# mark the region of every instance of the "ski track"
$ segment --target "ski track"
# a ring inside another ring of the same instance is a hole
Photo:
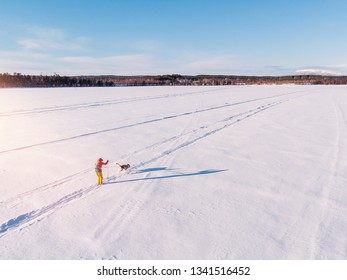
[[[336,218],[326,214],[333,207],[336,212],[340,212],[337,210],[345,210],[347,206],[337,204],[340,193],[339,189],[334,189],[333,187],[338,185],[337,183],[341,170],[341,156],[344,152],[345,146],[343,139],[345,140],[347,123],[345,114],[341,103],[334,100],[334,96],[332,96],[332,101],[335,112],[335,119],[336,123],[335,134],[335,144],[332,151],[330,159],[330,165],[328,181],[321,189],[319,198],[321,207],[320,212],[319,221],[316,226],[311,243],[311,259],[317,259],[321,254],[321,245],[324,245],[324,240],[329,238],[329,231],[325,230],[331,225],[336,224],[335,222]],[[345,136],[342,136],[343,132]]]
[[[156,177],[150,177],[150,172],[146,172],[144,177],[136,179],[118,180],[114,183],[118,184],[121,183],[127,183],[139,181],[143,182],[140,187],[133,189],[128,188],[119,200],[116,206],[110,210],[107,218],[98,223],[97,227],[92,234],[92,239],[96,243],[100,243],[100,247],[105,240],[113,240],[113,242],[118,242],[122,237],[124,231],[138,214],[146,203],[152,192],[151,188],[148,188],[154,179],[168,178],[172,177],[187,176],[187,174]],[[196,128],[188,132],[189,127],[195,122],[197,115],[195,114],[190,116],[189,120],[176,137],[170,137],[170,141],[164,140],[159,145],[170,142],[169,146],[166,145],[166,151],[157,157],[153,157],[149,162],[143,162],[134,166],[130,174],[138,174],[137,170],[140,168],[145,166],[151,162],[154,161],[161,166],[169,154],[175,151],[175,147],[179,147],[179,142],[184,140],[185,136],[192,135],[189,137],[194,137],[194,133],[198,130]],[[112,258],[120,259],[123,251],[118,251],[113,254]],[[110,259],[107,251],[104,251],[101,258],[104,259]],[[201,171],[195,174],[189,174],[189,176],[194,175],[200,175]],[[115,181],[116,178],[110,178],[110,182]],[[189,145],[189,142],[184,142],[188,145]],[[198,104],[197,102],[196,107],[197,109]],[[148,148],[144,150],[148,151]],[[129,199],[130,192],[131,194]]]
[[[322,251],[324,254],[324,240],[328,239],[330,232],[326,229],[335,224],[335,218],[328,214],[328,211],[333,209],[336,213],[345,212],[347,208],[345,204],[338,201],[340,191],[332,188],[337,185],[336,183],[340,173],[344,173],[341,169],[341,159],[342,151],[346,149],[343,139],[347,138],[341,136],[342,132],[347,136],[347,123],[345,114],[341,104],[334,100],[332,95],[332,106],[335,112],[335,139],[334,146],[322,155],[320,159],[319,166],[315,170],[324,170],[327,165],[329,175],[323,178],[320,173],[314,173],[311,181],[309,185],[310,189],[305,194],[308,198],[297,216],[297,218],[288,228],[280,238],[272,238],[278,248],[286,252],[292,252],[299,248],[306,247],[306,259],[317,259],[322,256]],[[307,218],[308,216],[315,225],[311,227],[307,227]],[[265,256],[268,250],[264,249]]]
[[[179,114],[175,114],[144,121],[112,128],[105,129],[86,133],[69,137],[44,142],[10,149],[0,151],[0,155],[2,154],[19,151],[32,148],[39,147],[69,141],[91,136],[97,135],[103,133],[113,132],[114,131],[148,124],[167,120],[187,116],[193,114],[197,114],[226,108],[228,107],[240,105],[253,102],[275,98],[295,94],[301,93],[304,91],[296,91],[282,94],[274,95],[269,97],[257,98],[238,102],[229,104],[229,103],[221,105],[209,107],[192,111],[184,112]]]
[[[36,188],[18,195],[5,201],[0,201],[0,205],[12,206],[12,207],[17,205],[17,203],[21,203],[21,202],[23,198],[27,198],[39,192],[43,192],[49,190],[51,190],[64,184],[72,181],[77,179],[91,171],[91,167],[87,169],[83,170],[74,174],[67,176],[55,181]]]
[[[104,106],[115,105],[132,102],[149,101],[149,100],[164,99],[169,98],[182,97],[199,94],[209,94],[218,91],[223,91],[227,89],[223,88],[221,89],[217,89],[201,91],[195,91],[186,93],[166,94],[161,95],[157,96],[150,96],[127,98],[121,99],[109,100],[101,102],[94,102],[84,103],[69,105],[55,106],[49,107],[35,108],[27,110],[20,110],[0,113],[0,117],[5,117],[21,115],[26,115],[43,113],[47,113],[59,111],[72,110],[88,108],[95,107]]]
[[[145,151],[152,150],[160,146],[168,143],[177,141],[181,138],[193,133],[197,133],[199,130],[206,129],[218,123],[228,121],[238,116],[241,116],[248,113],[253,110],[250,110],[227,118],[216,122],[209,125],[202,126],[198,124],[198,128],[185,132],[189,126],[189,123],[185,126],[179,134],[174,136],[150,145],[146,147],[139,149],[125,155],[118,157],[119,160],[124,160],[130,157]],[[39,187],[19,195],[14,198],[10,199],[6,201],[1,201],[0,205],[8,204],[14,201],[21,201],[22,198],[32,195],[40,191],[48,190],[63,184],[69,182],[74,179],[78,179],[85,174],[94,170],[93,168],[86,169],[53,182]],[[259,106],[254,110],[256,110],[265,106]],[[117,167],[115,166],[109,165],[105,168],[113,167]],[[193,119],[191,117],[190,121]],[[134,168],[133,166],[130,170]]]
[[[162,144],[173,141],[171,146],[158,155],[132,166],[129,170],[129,174],[135,174],[136,170],[166,157],[171,154],[219,132],[239,122],[247,119],[257,114],[262,112],[298,97],[304,96],[300,95],[287,99],[279,100],[261,105],[253,109],[234,115],[227,117],[222,120],[206,126],[201,126],[188,132],[184,131],[188,128],[188,124],[182,131],[181,134],[167,139],[156,144],[151,145],[142,149],[129,154],[127,156],[143,151],[147,151],[150,149]],[[59,209],[73,202],[87,197],[96,191],[100,189],[98,185],[94,184],[71,193],[50,204],[33,211],[22,214],[9,220],[1,225],[0,230],[0,238],[14,230],[20,230],[31,225],[53,213]],[[37,192],[46,191],[59,186],[87,173],[94,170],[91,168],[66,177],[49,184],[42,186],[21,194],[12,199],[1,203],[2,206],[12,203],[16,200],[21,200],[30,196]],[[115,221],[123,221],[120,227],[124,227],[127,223],[131,221],[131,217],[135,216],[136,212],[145,201],[140,201],[132,198],[128,203],[128,207],[124,207],[125,210],[120,212]],[[113,182],[126,174],[106,178],[105,183],[111,182],[118,183],[122,182]],[[181,143],[178,142],[182,137],[189,135],[191,137]],[[151,180],[142,179],[147,185]],[[131,191],[129,187],[124,196]],[[136,191],[145,191],[144,187]],[[101,233],[95,232],[96,236]],[[146,173],[145,178],[150,175]],[[206,174],[208,171],[202,171]],[[217,171],[210,171],[212,173]],[[107,236],[107,229],[105,234]],[[230,104],[225,106],[231,106]]]
[[[331,96],[333,106],[335,113],[335,142],[329,157],[331,159],[327,162],[330,162],[329,175],[326,182],[317,185],[320,186],[319,191],[317,197],[320,206],[318,212],[317,222],[314,227],[312,236],[310,242],[310,258],[315,260],[318,255],[319,247],[321,243],[322,237],[325,234],[323,228],[325,223],[326,213],[330,204],[329,201],[329,195],[332,187],[335,186],[336,179],[336,175],[339,158],[341,141],[341,120],[339,114],[339,109],[336,103]]]
[[[103,240],[110,240],[111,236],[116,243],[122,236],[122,234],[127,225],[131,222],[146,202],[148,197],[150,196],[150,192],[147,187],[149,184],[148,180],[153,180],[150,176],[150,172],[147,172],[143,178],[123,181],[118,179],[115,183],[133,182],[139,180],[145,182],[140,187],[132,190],[128,189],[127,190],[120,199],[120,204],[117,205],[115,209],[111,209],[109,217],[98,224],[97,228],[92,235],[93,240],[103,242]],[[187,131],[198,115],[194,114],[185,125],[177,136],[169,138],[156,144],[150,146],[144,149],[146,151],[157,146],[170,143],[169,148],[166,144],[166,151],[172,151],[180,139],[196,130],[188,132]],[[146,165],[147,163],[143,162],[134,166],[130,173],[131,174],[136,174],[138,169]],[[119,253],[115,253],[114,258],[120,258]],[[156,157],[151,160],[156,161],[161,157]],[[140,199],[136,199],[137,194],[141,194]],[[132,192],[131,199],[128,198],[130,192]],[[113,181],[117,178],[110,178],[110,181]],[[160,158],[166,157],[164,152],[163,157]],[[196,103],[196,111],[198,105]],[[106,251],[103,255],[107,255]],[[116,228],[116,233],[114,230]],[[135,151],[136,154],[138,151]]]

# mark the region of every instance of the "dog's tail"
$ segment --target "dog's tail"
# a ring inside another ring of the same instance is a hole
[[[118,163],[116,163],[117,165],[121,167],[122,166]]]

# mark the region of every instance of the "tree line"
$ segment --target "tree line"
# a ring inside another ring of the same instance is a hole
[[[57,74],[51,75],[26,75],[19,73],[15,73],[11,74],[7,73],[0,74],[0,88],[25,87],[103,87],[126,86],[149,86],[190,85],[244,85],[267,84],[312,84],[316,85],[323,84],[327,85],[332,84],[347,84],[347,76],[332,76],[310,75],[274,76],[244,76],[222,75],[198,75],[194,76],[174,74],[170,75],[134,76],[118,76],[112,75],[90,76],[61,76]]]

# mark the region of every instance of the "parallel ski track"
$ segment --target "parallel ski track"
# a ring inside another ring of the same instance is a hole
[[[198,128],[167,139],[165,140],[141,149],[144,151],[167,142],[180,138],[188,134],[193,134],[193,137],[186,141],[178,145],[165,150],[161,154],[142,162],[132,166],[130,170],[130,174],[133,174],[136,170],[178,151],[221,131],[239,122],[247,119],[255,115],[288,101],[303,96],[301,95],[288,99],[283,99],[262,105],[250,110],[234,115],[230,116],[210,125],[204,126]],[[13,230],[20,230],[33,224],[37,221],[51,214],[70,203],[87,197],[100,189],[98,185],[94,184],[73,192],[48,205],[42,207],[36,210],[22,214],[9,220],[1,225],[0,230],[0,238],[1,238]],[[29,197],[35,193],[45,191],[68,182],[93,170],[94,169],[90,168],[51,183],[21,194],[14,198],[6,201],[0,202],[0,206],[5,206]],[[115,176],[108,178],[108,181],[119,180],[124,174],[116,177]],[[140,149],[127,155],[128,156],[140,152]]]
[[[168,94],[164,94],[156,96],[148,96],[128,98],[117,99],[104,101],[100,102],[93,102],[74,104],[70,105],[54,106],[49,107],[35,108],[27,110],[21,110],[5,112],[0,112],[0,117],[5,117],[23,115],[38,114],[43,113],[47,113],[59,111],[72,110],[104,106],[123,104],[125,103],[134,102],[147,101],[151,100],[171,98],[182,97],[193,95],[203,94],[209,94],[217,91],[221,91],[228,90],[225,88],[221,88],[217,89],[201,91],[196,91],[184,93]]]
[[[184,131],[179,134],[160,141],[152,144],[143,148],[141,148],[130,153],[117,157],[117,160],[123,160],[147,150],[155,149],[157,147],[177,140],[187,135],[195,133],[204,129],[208,129],[208,128],[232,119],[245,114],[251,111],[243,112],[221,120],[206,126],[200,126],[194,129],[187,132]],[[39,191],[41,192],[50,189],[52,189],[58,186],[71,181],[76,180],[89,172],[93,171],[93,168],[88,168],[55,181],[23,193],[19,195],[14,198],[7,200],[6,204],[10,203],[14,201],[19,201],[23,198],[31,195]],[[248,100],[241,103],[255,101],[257,100]],[[0,201],[0,205],[4,204],[6,201]],[[255,110],[262,107],[258,106]],[[113,167],[111,164],[107,167]],[[222,107],[229,106],[227,105],[223,105]],[[112,161],[114,159],[109,159]],[[133,165],[132,169],[135,167]]]
[[[25,146],[18,147],[10,149],[0,151],[0,155],[2,154],[19,151],[32,148],[59,143],[72,140],[79,139],[83,137],[87,137],[97,135],[102,133],[106,133],[114,131],[133,127],[147,124],[152,123],[163,121],[170,119],[182,117],[187,116],[193,114],[197,114],[206,112],[225,108],[263,100],[265,100],[279,97],[283,97],[289,95],[301,93],[303,91],[296,91],[292,92],[270,96],[269,97],[257,98],[233,103],[229,103],[221,105],[199,109],[182,113],[165,116],[144,121],[116,127],[102,130],[89,132],[69,137],[43,142]]]

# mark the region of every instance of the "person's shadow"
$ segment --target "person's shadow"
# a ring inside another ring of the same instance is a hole
[[[121,183],[134,182],[151,180],[168,179],[182,177],[196,176],[205,175],[223,172],[227,171],[228,169],[217,170],[213,169],[210,169],[206,170],[202,170],[197,172],[189,173],[181,173],[166,175],[155,176],[142,178],[138,178],[125,180],[115,181],[109,181],[108,184],[114,184]],[[155,168],[150,168],[138,170],[132,174],[137,174],[154,172],[161,171],[168,171],[172,172],[176,169],[169,169],[165,167],[159,167]]]

